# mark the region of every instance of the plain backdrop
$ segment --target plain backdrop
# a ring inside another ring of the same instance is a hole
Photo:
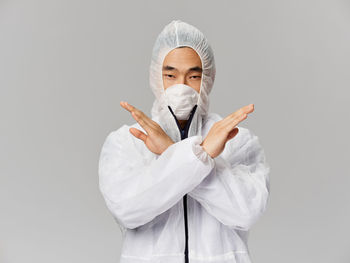
[[[262,219],[250,229],[249,246],[253,263],[349,263],[350,207],[349,152],[350,54],[350,1],[340,0],[195,1],[163,1],[51,0],[11,1],[1,0],[0,5],[0,165],[0,263],[60,263],[119,263],[121,234],[117,224],[107,209],[98,188],[98,159],[102,145],[108,133],[125,124],[135,123],[133,117],[118,104],[124,99],[149,115],[154,98],[148,83],[148,71],[154,41],[165,25],[177,18],[198,27],[206,36],[214,49],[217,69],[216,80],[211,94],[210,111],[225,116],[250,103],[255,103],[255,109],[241,125],[250,128],[260,139],[271,167],[270,181],[271,191],[268,207]]]

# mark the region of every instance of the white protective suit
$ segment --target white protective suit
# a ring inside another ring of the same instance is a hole
[[[219,114],[208,112],[209,104],[209,94],[213,86],[215,75],[215,65],[213,52],[206,38],[197,28],[180,20],[173,20],[160,33],[154,45],[150,70],[150,86],[155,96],[150,118],[158,123],[175,143],[169,147],[160,155],[152,153],[142,141],[131,134],[128,128],[133,127],[147,133],[136,121],[133,125],[124,125],[108,134],[101,151],[99,162],[99,187],[109,210],[120,227],[123,237],[123,244],[121,252],[120,263],[188,263],[202,263],[206,262],[219,263],[251,263],[247,244],[249,230],[263,214],[266,208],[269,194],[269,166],[266,162],[264,151],[256,135],[248,129],[238,125],[239,131],[235,137],[227,142],[224,151],[217,157],[211,158],[200,145],[213,124],[223,118]],[[201,58],[203,71],[198,103],[193,109],[184,131],[180,132],[181,128],[175,116],[165,102],[162,75],[162,66],[164,58],[168,52],[179,46],[188,46],[193,48]]]

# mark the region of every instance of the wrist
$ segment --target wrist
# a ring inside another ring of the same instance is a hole
[[[174,142],[171,140],[170,140],[167,145],[168,146],[164,147],[163,152],[162,150],[161,154],[168,149],[171,145],[175,144],[175,142]]]
[[[212,156],[206,148],[204,144],[204,140],[200,145],[207,154],[212,158],[215,158],[213,157]]]

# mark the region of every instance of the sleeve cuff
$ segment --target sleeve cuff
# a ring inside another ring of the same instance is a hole
[[[193,140],[192,147],[193,152],[199,160],[201,160],[203,163],[208,164],[213,167],[214,167],[215,161],[204,149],[200,144],[202,143],[203,139],[204,138],[200,135],[196,135],[198,136],[193,136]]]

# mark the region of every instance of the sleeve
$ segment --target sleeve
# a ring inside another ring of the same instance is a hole
[[[259,138],[246,128],[239,127],[239,133],[232,139],[226,143],[225,149],[219,156],[215,158],[215,167],[205,179],[188,194],[195,199],[213,216],[223,223],[231,228],[248,231],[264,212],[266,208],[270,190],[270,186],[269,177],[270,167],[266,160],[263,148],[259,142]]]
[[[210,172],[214,166],[214,160],[206,152],[198,150],[202,141],[202,136],[194,136],[175,143],[167,148],[161,155],[152,154],[140,139],[135,138],[130,134],[128,126],[124,125],[119,129],[110,133],[107,137],[102,147],[100,155],[98,173],[99,171],[99,187],[108,208],[120,226],[126,228],[132,229],[145,224],[151,221],[156,217],[173,206],[188,192],[195,188]]]

